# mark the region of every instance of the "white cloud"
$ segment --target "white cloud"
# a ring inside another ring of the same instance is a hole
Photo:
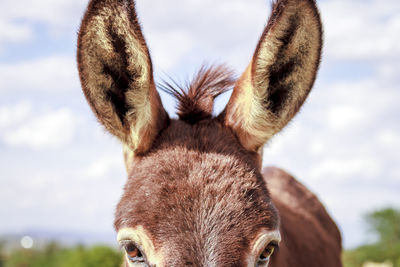
[[[77,120],[72,112],[67,109],[62,109],[36,117],[35,117],[28,121],[13,129],[7,130],[2,136],[3,142],[10,146],[23,146],[35,149],[50,148],[59,148],[66,145],[73,140],[76,128]]]
[[[389,61],[391,60],[385,60],[387,61],[380,62],[376,64],[376,70],[379,76],[382,80],[382,82],[387,83],[391,83],[397,85],[400,83],[400,74],[399,76],[400,70],[400,60],[395,60]]]
[[[188,75],[202,63],[206,61],[214,62],[215,61],[229,62],[242,70],[249,62],[263,28],[268,17],[269,5],[261,0],[253,1],[233,0],[213,1],[209,0],[201,1],[196,0],[182,1],[177,0],[167,1],[157,0],[152,2],[146,1],[137,1],[138,11],[140,19],[144,28],[144,32],[155,63],[160,63],[162,71],[172,71],[178,68],[184,75]]]
[[[11,21],[20,20],[24,20],[30,22],[43,22],[50,25],[66,26],[69,24],[78,24],[78,21],[81,16],[81,13],[88,1],[70,0],[59,0],[55,1],[49,0],[38,0],[33,2],[28,0],[15,1],[11,0],[2,0],[2,8],[0,12],[1,17],[5,18]]]
[[[385,146],[393,148],[400,148],[400,135],[399,133],[389,129],[384,129],[379,132],[377,138],[379,143],[380,143]]]
[[[328,179],[333,177],[336,181],[340,181],[340,179],[350,179],[358,177],[374,179],[379,179],[379,175],[382,171],[382,167],[378,159],[376,158],[357,155],[356,158],[349,158],[345,157],[341,158],[333,158],[325,160],[314,162],[310,171],[309,177],[312,179]]]
[[[78,27],[81,15],[87,2],[76,0],[58,0],[54,1],[46,0],[31,1],[27,0],[16,1],[10,0],[2,0],[0,12],[0,53],[4,51],[6,46],[15,43],[26,43],[34,38],[38,25],[53,35],[64,35],[73,33]]]
[[[74,56],[61,56],[53,56],[15,63],[0,63],[0,79],[3,83],[0,83],[0,92],[9,92],[7,93],[22,91],[52,91],[56,92],[69,90],[79,88],[79,83],[77,69]]]
[[[331,108],[328,112],[328,123],[333,129],[338,130],[343,130],[347,127],[353,127],[358,125],[363,122],[366,118],[365,117],[365,112],[358,108],[353,106],[336,106]]]
[[[14,43],[25,42],[31,40],[33,37],[33,33],[32,29],[28,24],[24,23],[13,23],[9,21],[7,21],[3,18],[0,18],[0,49],[1,47],[1,43]]]
[[[393,178],[390,180],[394,182],[392,183],[400,184],[400,165],[396,165],[398,166],[395,166],[391,172],[391,177]]]
[[[287,150],[294,146],[298,145],[297,140],[299,136],[303,136],[305,128],[303,129],[301,124],[297,123],[294,121],[288,125],[288,126],[275,136],[267,143],[266,148],[266,156],[272,158],[278,156],[282,156],[282,152]],[[266,164],[268,163],[264,162]]]
[[[19,103],[15,105],[0,106],[0,129],[16,125],[27,119],[32,112],[32,105],[29,101],[25,101]]]
[[[169,70],[176,66],[189,51],[194,44],[194,40],[185,32],[177,30],[173,30],[166,32],[156,32],[148,34],[149,37],[152,41],[152,54],[153,64],[157,66],[162,70]]]
[[[12,179],[6,180],[9,184],[0,187],[0,199],[1,203],[10,203],[10,205],[0,205],[0,216],[8,220],[0,220],[0,234],[18,231],[33,231],[37,230],[42,231],[49,231],[49,229],[54,229],[62,231],[77,231],[78,233],[88,231],[102,233],[104,232],[113,233],[113,229],[112,225],[115,206],[122,191],[122,187],[125,180],[124,176],[120,175],[107,180],[92,180],[82,179],[76,169],[71,167],[72,158],[67,164],[66,169],[61,171],[53,166],[48,166],[45,170],[36,168],[28,170],[32,173],[23,177],[12,177]]]
[[[327,151],[326,145],[324,141],[321,139],[316,138],[312,142],[310,146],[310,153],[315,156],[321,156],[323,153]]]
[[[82,173],[82,175],[90,179],[91,180],[96,180],[113,176],[113,172],[117,171],[115,170],[120,170],[124,168],[123,163],[122,154],[119,156],[112,155],[112,156],[105,157],[98,159],[90,164]]]
[[[320,4],[324,22],[325,22],[326,44],[325,50],[327,55],[330,59],[341,60],[377,60],[399,58],[400,54],[400,16],[400,2],[395,0],[387,0],[384,4],[379,0],[354,0],[352,1],[340,0],[334,1],[325,1]]]
[[[173,57],[174,53],[168,53],[178,49],[185,51],[194,51],[190,54],[191,60],[181,59],[188,64],[199,63],[206,58],[211,61],[215,59],[229,62],[242,71],[249,61],[269,14],[269,5],[264,1],[259,0],[250,2],[241,0],[230,1],[224,0],[217,3],[211,0],[199,1],[194,0],[181,2],[176,0],[166,2],[161,0],[154,1],[137,1],[139,14],[144,26],[144,30],[153,53],[162,58],[168,58]],[[370,0],[366,1],[358,0],[348,1],[342,0],[334,1],[321,1],[320,6],[325,28],[325,44],[324,55],[326,59],[347,61],[352,60],[388,60],[399,59],[400,53],[400,41],[398,33],[400,29],[400,3],[396,0],[388,0],[383,6],[381,0]],[[169,34],[173,38],[173,32],[179,32],[189,41],[184,44],[176,42],[170,47],[168,39]],[[157,36],[166,36],[163,43]],[[177,58],[181,58],[181,53],[177,53]]]

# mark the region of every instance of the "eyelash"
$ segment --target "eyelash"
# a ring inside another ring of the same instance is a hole
[[[130,240],[123,240],[119,241],[119,248],[120,250],[124,250],[127,245],[131,244],[136,245],[135,243]]]
[[[275,241],[272,241],[269,245],[273,246],[276,253],[277,252],[278,252],[280,248],[279,243]]]

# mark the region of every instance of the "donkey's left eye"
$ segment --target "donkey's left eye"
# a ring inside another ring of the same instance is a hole
[[[127,243],[123,245],[123,246],[126,252],[127,256],[131,262],[136,263],[144,263],[145,261],[143,254],[139,248],[133,243]]]

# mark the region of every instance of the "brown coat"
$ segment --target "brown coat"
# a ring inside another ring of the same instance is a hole
[[[273,202],[279,211],[281,222],[281,229],[282,237],[281,248],[272,262],[271,266],[285,267],[298,266],[341,266],[341,236],[337,227],[317,197],[290,175],[281,169],[271,167],[263,169],[263,176],[268,185]],[[295,254],[296,257],[290,256]]]

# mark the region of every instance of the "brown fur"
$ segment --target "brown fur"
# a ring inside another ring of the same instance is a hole
[[[142,248],[150,266],[164,267],[175,266],[254,266],[260,252],[253,252],[260,234],[280,230],[282,238],[280,249],[271,258],[270,267],[340,267],[341,240],[339,230],[316,197],[289,175],[275,167],[261,171],[261,147],[272,135],[284,127],[300,108],[313,84],[319,63],[321,43],[321,25],[315,2],[311,0],[280,0],[275,3],[272,16],[261,38],[251,63],[246,71],[236,83],[232,97],[223,113],[216,117],[212,117],[213,99],[231,87],[236,81],[225,67],[201,68],[191,85],[181,87],[166,83],[162,88],[178,98],[178,120],[170,120],[163,108],[154,84],[150,57],[136,17],[133,0],[92,0],[82,23],[78,45],[78,61],[83,90],[91,107],[101,123],[124,143],[124,156],[128,174],[128,180],[115,214],[115,228],[120,234],[124,229],[144,239]],[[129,267],[129,260],[125,257],[125,266]]]
[[[213,118],[193,125],[180,121],[172,121],[171,125],[161,134],[154,148],[146,156],[136,163],[126,185],[123,196],[117,209],[115,225],[116,229],[143,225],[151,233],[157,248],[165,251],[165,266],[186,266],[185,262],[191,262],[193,266],[244,266],[243,247],[248,247],[260,228],[274,229],[278,227],[278,216],[268,196],[268,192],[261,175],[254,164],[255,154],[244,150],[230,131]],[[206,258],[215,253],[214,260]],[[213,261],[217,265],[210,265]]]
[[[270,191],[271,199],[280,212],[282,241],[280,245],[280,249],[271,262],[271,266],[286,267],[299,266],[342,266],[341,259],[341,235],[336,225],[331,218],[316,196],[307,189],[290,175],[281,169],[273,168],[265,168],[262,173]]]

